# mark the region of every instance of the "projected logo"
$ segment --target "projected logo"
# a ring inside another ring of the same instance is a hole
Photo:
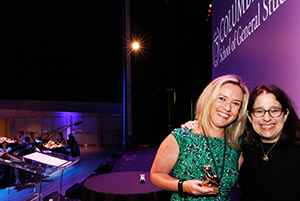
[[[214,29],[213,34],[212,54],[214,67],[217,67],[221,63],[247,39],[255,31],[259,28],[262,22],[267,20],[286,0],[261,0],[255,5],[253,0],[235,0],[228,11],[226,15],[222,17],[217,25],[213,26]],[[250,14],[245,17],[248,10],[255,11]]]

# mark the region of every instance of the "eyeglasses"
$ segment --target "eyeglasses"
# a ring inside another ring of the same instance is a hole
[[[254,108],[249,111],[255,116],[255,117],[260,118],[264,116],[267,111],[271,117],[276,118],[280,116],[281,116],[281,115],[285,109],[281,108],[273,107],[275,108],[273,108],[266,110],[262,108]]]

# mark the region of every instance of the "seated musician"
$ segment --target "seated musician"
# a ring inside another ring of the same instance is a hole
[[[19,131],[18,133],[18,137],[16,138],[19,145],[20,144],[25,143],[25,138],[27,137],[25,133],[23,132],[25,131]]]

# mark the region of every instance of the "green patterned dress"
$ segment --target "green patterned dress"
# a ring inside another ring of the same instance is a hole
[[[203,165],[211,165],[213,173],[216,174],[214,163],[211,154],[212,153],[216,163],[218,167],[218,175],[219,177],[222,168],[224,152],[224,139],[218,138],[207,138],[211,149],[211,153],[204,135],[197,135],[193,133],[187,129],[183,129],[179,128],[172,131],[172,133],[176,140],[180,148],[179,153],[178,159],[173,169],[174,178],[190,180],[195,179],[205,181],[205,173],[203,169]],[[220,194],[212,196],[199,196],[197,197],[193,196],[189,196],[186,198],[180,198],[178,193],[173,193],[171,200],[203,200],[216,201],[214,200],[230,201],[230,196],[229,196],[231,189],[237,181],[238,177],[238,162],[240,151],[236,151],[227,145],[225,156],[225,162],[223,176],[219,184]]]

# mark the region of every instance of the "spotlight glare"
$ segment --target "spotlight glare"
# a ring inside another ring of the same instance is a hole
[[[132,44],[132,48],[133,50],[137,50],[141,47],[140,46],[138,42],[133,42]]]
[[[147,39],[145,39],[145,36],[139,36],[141,35],[135,36],[134,33],[131,37],[127,37],[123,39],[126,40],[126,49],[131,51],[126,53],[126,57],[130,56],[139,57],[143,57],[147,59],[145,56],[145,54],[149,54],[147,51],[147,46],[148,44],[146,43]]]

